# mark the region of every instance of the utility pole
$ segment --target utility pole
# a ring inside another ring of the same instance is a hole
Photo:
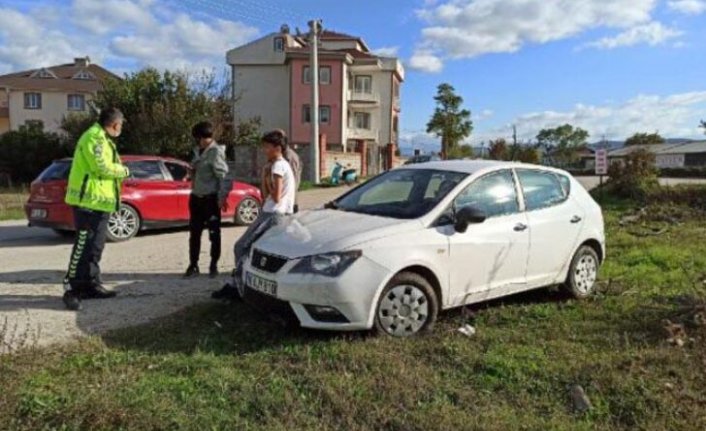
[[[310,155],[312,174],[311,176],[315,184],[320,183],[320,167],[319,114],[319,77],[318,54],[318,48],[319,34],[321,30],[321,20],[317,19],[309,21],[310,32],[309,37],[311,48],[310,56],[311,92],[311,110],[310,114],[311,124],[311,132]]]

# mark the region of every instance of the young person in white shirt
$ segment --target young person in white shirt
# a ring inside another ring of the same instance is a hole
[[[244,260],[249,254],[251,246],[271,227],[277,224],[282,217],[294,214],[296,196],[297,182],[293,170],[288,161],[284,158],[287,148],[287,136],[282,130],[276,130],[265,134],[262,138],[262,149],[269,163],[263,168],[262,183],[262,190],[265,201],[262,208],[262,212],[258,218],[235,244],[234,249],[236,265],[233,277],[234,285],[229,284],[212,294],[213,299],[235,299],[238,295],[238,288],[242,282],[242,267]]]

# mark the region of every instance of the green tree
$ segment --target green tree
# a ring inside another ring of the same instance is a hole
[[[26,183],[31,181],[54,160],[70,155],[70,150],[65,144],[65,140],[59,135],[55,133],[45,133],[42,125],[36,124],[20,126],[18,130],[7,132],[0,136],[0,152],[3,164],[10,173],[12,180],[17,182]]]
[[[525,163],[538,164],[540,161],[540,156],[538,150],[532,146],[528,145],[522,145],[517,151],[515,160]]]
[[[103,88],[97,95],[94,101],[96,108],[100,109],[110,106],[118,107],[125,115],[127,122],[118,141],[121,153],[160,155],[187,158],[193,145],[191,134],[191,128],[197,121],[208,120],[214,123],[218,140],[221,144],[232,145],[235,140],[232,118],[232,102],[229,85],[225,85],[212,74],[191,75],[180,72],[160,71],[149,68],[126,76],[122,79],[112,79],[105,82]],[[95,114],[86,114],[79,116],[67,116],[61,126],[74,142],[90,123],[95,120]]]
[[[451,151],[456,149],[463,140],[471,135],[473,128],[470,111],[466,109],[460,109],[464,99],[455,93],[454,87],[447,83],[438,85],[437,94],[434,98],[436,105],[435,111],[427,125],[427,133],[434,133],[437,137],[441,138],[442,158],[447,158]]]
[[[554,128],[542,129],[537,136],[538,145],[543,147],[551,153],[553,159],[561,166],[567,166],[576,161],[578,156],[578,151],[585,147],[589,134],[587,131],[578,127],[574,128],[571,124],[565,124]]]
[[[644,200],[651,191],[659,188],[658,176],[659,171],[656,165],[656,157],[654,153],[643,148],[639,148],[629,153],[623,161],[610,164],[608,174],[610,179],[607,186],[610,191],[615,194],[623,197]]]
[[[475,155],[471,146],[466,144],[463,144],[458,146],[451,149],[448,154],[448,159],[462,159],[471,158]]]
[[[706,122],[705,120],[701,120],[700,125],[699,127],[703,129],[704,129],[704,133],[706,134]]]
[[[508,146],[506,140],[502,138],[498,138],[498,139],[490,141],[489,146],[488,155],[490,159],[495,160],[509,160],[509,151]]]
[[[657,133],[636,133],[625,141],[625,146],[644,145],[649,145],[662,144],[666,141]]]

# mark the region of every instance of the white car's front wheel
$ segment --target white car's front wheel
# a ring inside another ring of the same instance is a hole
[[[600,260],[595,250],[589,246],[581,246],[573,257],[565,286],[568,292],[577,299],[581,299],[590,295],[594,291],[600,264]]]
[[[384,289],[377,306],[375,321],[375,328],[377,332],[392,336],[401,337],[411,336],[431,329],[436,320],[438,313],[438,299],[433,289],[427,280],[415,273],[400,273],[393,278]]]

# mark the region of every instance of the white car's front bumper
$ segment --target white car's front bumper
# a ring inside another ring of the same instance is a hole
[[[289,260],[281,269],[274,273],[255,268],[248,259],[244,266],[244,282],[248,272],[263,279],[277,283],[276,296],[266,295],[246,285],[244,299],[267,312],[279,313],[292,311],[301,327],[330,330],[360,330],[372,328],[377,297],[383,286],[389,277],[389,270],[362,256],[347,269],[341,276],[333,278],[320,275],[292,273],[289,272],[300,260]],[[334,307],[340,315],[322,316],[312,312],[313,306]]]

